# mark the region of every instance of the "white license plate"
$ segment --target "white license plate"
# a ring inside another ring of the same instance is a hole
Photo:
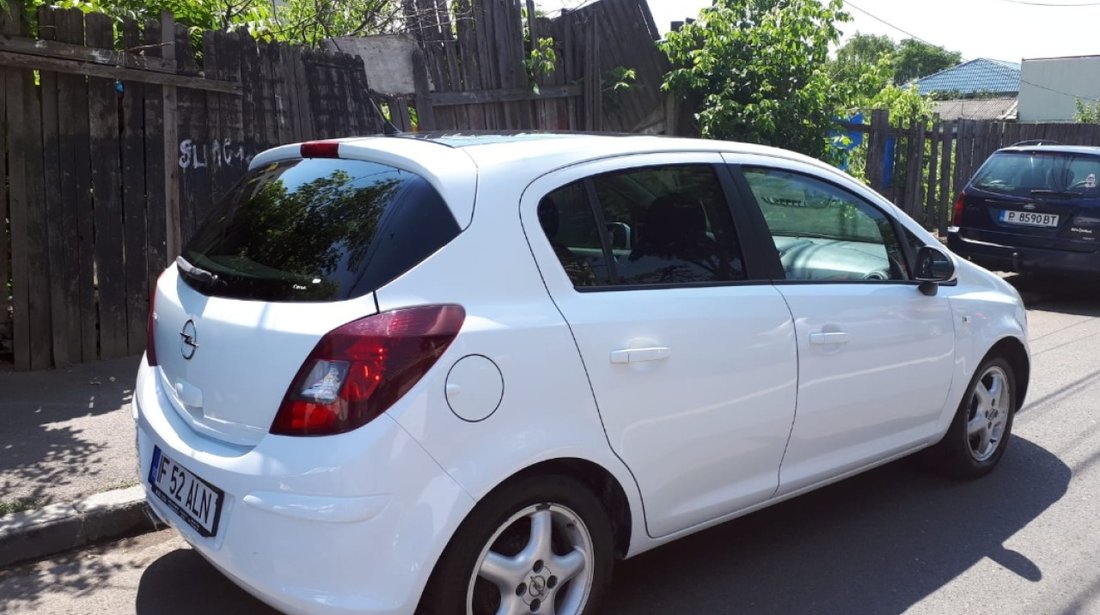
[[[1059,220],[1059,215],[1055,214],[1027,212],[1025,211],[1004,210],[1001,214],[1001,221],[1008,223],[1014,224],[1044,227],[1054,227],[1058,226]]]
[[[154,493],[185,522],[203,536],[212,537],[217,532],[224,492],[220,489],[199,477],[170,458],[155,446],[148,479]]]

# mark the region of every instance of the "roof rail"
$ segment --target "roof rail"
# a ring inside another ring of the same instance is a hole
[[[1032,140],[1026,140],[1013,143],[1011,147],[1028,146],[1058,145],[1062,145],[1061,143],[1056,141],[1051,140],[1037,139]]]

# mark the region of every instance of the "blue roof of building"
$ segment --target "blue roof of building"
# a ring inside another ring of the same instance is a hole
[[[965,95],[985,93],[1016,94],[1019,90],[1021,64],[984,58],[977,58],[917,80],[918,92],[922,95],[933,93],[947,92]]]

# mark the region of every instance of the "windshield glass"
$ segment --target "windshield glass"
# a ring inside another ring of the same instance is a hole
[[[1079,196],[1098,196],[1097,186],[1100,175],[1100,157],[1086,156],[1055,152],[1000,152],[994,154],[977,173],[972,185],[978,189],[1017,196],[1049,195],[1070,197]]]
[[[397,277],[450,241],[459,231],[457,223],[439,193],[420,176],[383,164],[341,159],[301,159],[278,162],[250,171],[207,220],[182,252],[188,266],[180,265],[180,271],[189,284],[211,295],[271,301],[328,301],[348,299],[366,294]]]

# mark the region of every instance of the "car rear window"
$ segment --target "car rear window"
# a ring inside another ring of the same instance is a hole
[[[378,288],[407,271],[453,239],[461,230],[441,195],[423,177],[387,165],[355,160],[310,158],[278,162],[250,171],[201,227],[184,250],[180,271],[190,285],[209,295],[268,301],[337,301],[361,296]]]
[[[974,187],[987,191],[1017,196],[1032,196],[1041,195],[1073,197],[1078,196],[1098,196],[1098,179],[1100,175],[1100,157],[1054,152],[1000,152],[994,154],[978,171],[972,183]]]

